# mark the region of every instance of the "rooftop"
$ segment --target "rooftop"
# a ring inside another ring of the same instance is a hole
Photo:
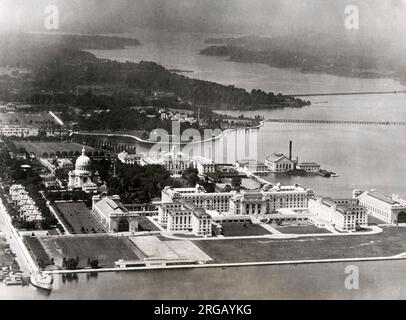
[[[368,192],[368,195],[372,196],[374,198],[384,202],[388,204],[393,205],[397,204],[397,202],[392,199],[392,198],[382,194],[375,192]]]

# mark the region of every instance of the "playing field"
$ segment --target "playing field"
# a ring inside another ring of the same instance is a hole
[[[83,146],[79,144],[68,142],[43,142],[21,141],[13,141],[13,142],[17,149],[24,148],[28,153],[34,152],[37,157],[42,157],[44,153],[51,154],[51,153],[56,154],[56,152],[81,152]],[[86,152],[90,152],[94,151],[94,148],[86,146]]]
[[[91,212],[89,208],[87,208],[84,202],[56,202],[55,205],[57,212],[61,219],[64,223],[71,233],[77,234],[98,233],[105,233],[105,229],[96,219]]]
[[[101,235],[97,236],[78,236],[72,237],[66,236],[40,238],[46,250],[54,259],[57,265],[62,266],[63,257],[68,258],[74,258],[79,257],[79,268],[83,268],[87,266],[87,262],[88,258],[94,259],[95,257],[99,262],[99,267],[115,267],[114,262],[120,259],[129,260],[140,260],[141,258],[137,253],[136,249],[129,239],[125,238],[105,235]]]

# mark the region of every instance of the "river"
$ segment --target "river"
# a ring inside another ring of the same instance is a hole
[[[63,283],[61,278],[56,278],[56,289],[48,296],[31,287],[17,288],[7,288],[0,283],[0,299],[120,299],[266,299],[279,298],[306,299],[405,298],[406,279],[403,275],[406,262],[402,261],[356,263],[360,271],[360,290],[345,290],[344,285],[346,264],[337,263],[291,266],[269,266],[214,269],[158,271],[98,274],[97,278],[80,274],[77,281]],[[234,161],[248,156],[263,161],[267,155],[279,151],[287,153],[289,140],[293,140],[293,155],[303,161],[314,161],[339,174],[338,178],[307,177],[297,178],[270,175],[267,179],[272,182],[297,183],[313,188],[317,193],[329,196],[350,196],[353,188],[376,189],[383,192],[406,195],[406,174],[404,167],[406,160],[406,127],[293,124],[266,123],[260,130],[243,130],[236,133],[229,133],[218,142],[204,145],[206,155],[212,157],[227,153],[225,160]],[[223,58],[202,56],[197,53],[206,46],[204,40],[217,35],[197,33],[185,33],[136,29],[131,35],[142,42],[142,46],[121,50],[91,51],[99,57],[126,61],[150,60],[161,64],[168,68],[192,71],[186,76],[232,85],[250,90],[255,88],[287,94],[292,93],[321,93],[347,91],[369,91],[406,90],[399,82],[389,79],[358,79],[319,74],[301,73],[296,70],[279,69],[257,64],[230,62]],[[312,97],[312,105],[299,109],[287,109],[245,112],[245,115],[260,115],[269,118],[401,121],[406,121],[406,95],[402,94],[382,95]],[[235,111],[228,114],[237,115],[242,113]]]

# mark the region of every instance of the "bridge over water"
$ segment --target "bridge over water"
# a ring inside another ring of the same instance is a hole
[[[406,126],[406,121],[374,121],[352,120],[327,120],[307,119],[267,119],[266,122],[279,123],[287,123],[310,124],[333,124],[356,125],[369,125],[390,126]]]
[[[306,97],[327,96],[336,96],[357,95],[372,95],[391,94],[406,93],[406,90],[392,90],[390,91],[377,91],[357,92],[343,92],[323,93],[308,93],[290,94],[286,94],[282,96],[289,97]]]

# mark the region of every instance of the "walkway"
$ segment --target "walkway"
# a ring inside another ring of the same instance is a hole
[[[305,234],[286,234],[280,233],[255,236],[239,236],[233,237],[225,236],[221,238],[215,237],[209,237],[205,238],[197,237],[183,237],[175,236],[167,232],[160,233],[162,236],[169,239],[178,240],[201,241],[208,241],[231,240],[244,240],[261,239],[263,240],[268,239],[272,240],[285,239],[293,239],[315,237],[333,237],[348,236],[367,235],[378,234],[384,232],[381,228],[377,226],[369,226],[370,231],[357,232],[345,233],[327,233]],[[264,227],[263,223],[260,225]]]

